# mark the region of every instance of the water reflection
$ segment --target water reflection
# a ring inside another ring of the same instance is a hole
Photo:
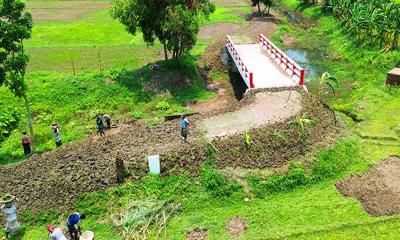
[[[319,79],[319,78],[326,70],[326,69],[322,64],[322,63],[326,57],[326,55],[324,52],[316,50],[300,49],[291,48],[286,50],[285,53],[297,63],[305,69],[306,69],[306,72],[305,81],[308,82]]]

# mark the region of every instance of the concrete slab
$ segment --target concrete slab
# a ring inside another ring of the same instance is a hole
[[[255,88],[274,88],[296,86],[299,84],[293,80],[274,62],[270,56],[268,56],[264,49],[261,48],[259,44],[245,44],[241,45],[235,45],[236,50],[246,66],[247,66],[250,72],[253,72],[253,81]]]

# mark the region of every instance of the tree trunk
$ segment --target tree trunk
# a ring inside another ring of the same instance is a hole
[[[167,62],[168,58],[168,55],[166,41],[167,40],[163,40],[163,44],[164,50],[165,59]]]
[[[258,7],[258,12],[261,13],[260,5],[260,1],[259,0],[257,5]]]
[[[23,96],[23,97],[25,101],[25,104],[27,112],[27,116],[29,128],[30,135],[31,139],[32,146],[34,149],[35,145],[35,139],[33,129],[33,125],[32,114],[30,109],[29,100],[25,92]]]

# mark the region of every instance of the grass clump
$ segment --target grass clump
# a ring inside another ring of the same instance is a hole
[[[310,184],[337,177],[346,170],[346,167],[351,163],[354,158],[356,158],[359,150],[355,142],[349,140],[336,143],[334,147],[329,149],[320,151],[314,164],[310,170],[306,165],[292,164],[287,174],[285,175],[274,174],[265,180],[258,176],[250,176],[249,179],[250,186],[257,197],[264,197],[267,195],[279,192],[286,192],[300,186],[304,186]],[[310,174],[306,173],[310,172]]]
[[[170,201],[164,201],[148,200],[146,201],[132,201],[122,208],[120,213],[114,215],[113,220],[115,226],[120,229],[122,236],[127,239],[146,239],[150,235],[152,231],[157,232],[157,239],[165,228],[169,219],[180,210],[180,204]]]
[[[219,198],[225,197],[229,197],[238,187],[236,184],[231,183],[227,180],[225,176],[224,176],[216,170],[214,163],[211,159],[208,159],[205,164],[201,170],[201,176],[200,174],[201,182],[202,186],[214,197]]]

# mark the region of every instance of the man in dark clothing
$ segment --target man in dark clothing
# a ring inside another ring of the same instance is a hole
[[[21,139],[24,151],[25,156],[29,155],[31,152],[30,141],[28,136],[27,135],[26,130],[25,132],[24,130],[23,135]]]
[[[98,132],[99,132],[101,136],[105,135],[104,130],[104,125],[100,114],[98,115],[97,115],[96,119],[97,129],[98,127]]]
[[[73,240],[79,240],[79,236],[81,235],[81,228],[80,226],[81,220],[86,218],[86,216],[85,214],[81,214],[77,212],[77,213],[72,214],[67,220],[67,224],[68,230],[70,234],[70,239]]]

